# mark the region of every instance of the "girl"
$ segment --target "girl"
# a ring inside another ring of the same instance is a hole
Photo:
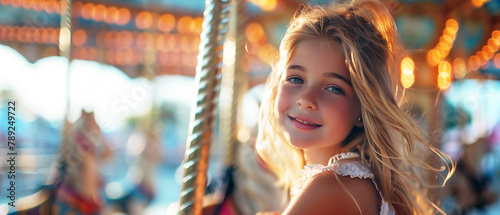
[[[403,51],[394,22],[387,8],[377,1],[356,1],[348,5],[337,5],[333,8],[302,6],[296,13],[280,45],[280,58],[267,83],[268,90],[261,109],[257,150],[270,169],[277,175],[285,189],[291,191],[291,200],[284,214],[427,214],[444,213],[426,195],[426,189],[432,185],[426,180],[444,170],[448,171],[443,179],[444,183],[451,175],[455,166],[436,168],[427,163],[432,155],[446,162],[448,157],[425,141],[412,118],[399,107],[403,95],[399,81],[398,67]]]

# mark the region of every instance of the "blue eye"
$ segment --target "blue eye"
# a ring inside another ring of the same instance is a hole
[[[341,88],[333,86],[330,86],[326,88],[326,90],[331,92],[335,94],[345,95],[344,91]]]
[[[295,84],[303,84],[304,82],[301,78],[297,77],[291,77],[287,79],[287,81],[292,83]]]

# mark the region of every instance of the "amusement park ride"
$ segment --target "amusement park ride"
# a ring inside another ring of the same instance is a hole
[[[177,209],[179,214],[248,214],[260,211],[280,211],[285,203],[280,202],[282,191],[273,186],[273,177],[254,154],[252,139],[247,137],[248,145],[241,142],[241,102],[246,89],[264,80],[258,73],[248,73],[250,60],[270,63],[278,51],[267,39],[262,26],[256,22],[266,22],[257,18],[249,20],[247,2],[243,0],[206,0],[203,17],[179,19],[176,32],[169,30],[175,27],[175,18],[171,14],[151,13],[128,10],[125,6],[74,0],[50,1],[1,0],[2,7],[19,7],[61,15],[60,28],[56,29],[52,27],[0,26],[0,43],[36,43],[52,46],[58,44],[58,50],[48,48],[40,55],[58,53],[69,61],[76,58],[94,60],[100,57],[106,62],[121,67],[130,77],[143,76],[153,80],[155,75],[176,73],[184,75],[194,75],[198,89],[196,105],[193,109],[183,169],[182,189]],[[424,50],[408,57],[401,65],[401,79],[406,88],[426,92],[414,95],[423,97],[422,101],[432,103],[437,94],[451,85],[454,79],[497,79],[500,75],[500,2],[495,0],[457,0],[409,1],[382,0],[393,12],[400,27],[404,41],[415,39],[409,46]],[[66,126],[58,163],[59,174],[51,183],[33,195],[19,199],[16,214],[56,214],[68,212],[97,215],[102,207],[96,199],[99,183],[96,162],[108,156],[109,151],[92,114],[83,112],[80,120]],[[225,190],[208,195],[206,190],[209,153],[217,120],[223,133],[226,150],[225,163],[226,169]],[[105,31],[99,32],[77,29],[71,20],[84,19],[113,23],[118,26],[128,25],[132,15],[136,20],[138,31]],[[262,9],[281,7],[284,13],[290,13],[301,1],[265,1],[251,0]],[[422,31],[433,34],[422,36],[416,29],[405,31],[407,25],[422,25]],[[115,16],[98,17],[99,11],[114,12]],[[132,45],[134,39],[136,49],[124,49],[123,45]],[[78,157],[79,166],[72,163],[71,157]],[[92,7],[94,12],[87,15],[87,9]],[[191,70],[197,60],[196,73]],[[95,41],[90,42],[91,34],[95,34]],[[157,28],[153,31],[151,25],[156,22]],[[430,118],[439,114],[430,112]],[[322,4],[330,1],[315,1]],[[154,43],[147,38],[156,38]],[[19,45],[17,49],[22,50],[23,45]],[[428,28],[429,19],[433,22]]]

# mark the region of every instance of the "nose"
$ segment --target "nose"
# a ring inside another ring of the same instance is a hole
[[[296,102],[301,108],[312,110],[316,110],[317,109],[317,105],[316,98],[314,92],[311,91],[313,90],[305,90],[298,98]]]

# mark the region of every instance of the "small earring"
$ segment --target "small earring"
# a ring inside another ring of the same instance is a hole
[[[362,118],[360,116],[358,119],[358,122],[360,122],[360,125],[363,126]]]

